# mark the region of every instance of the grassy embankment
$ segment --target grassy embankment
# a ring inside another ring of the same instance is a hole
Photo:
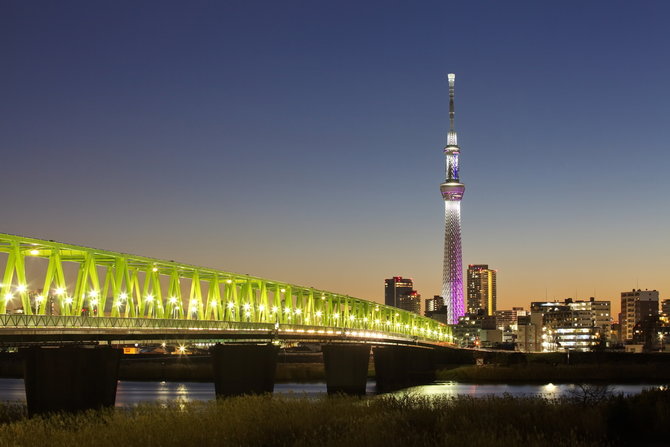
[[[654,390],[633,397],[611,396],[595,400],[567,399],[553,401],[537,398],[494,397],[477,399],[466,397],[456,398],[416,396],[383,396],[370,399],[345,398],[290,399],[267,396],[248,396],[201,403],[175,404],[166,406],[146,405],[126,410],[111,410],[73,415],[58,414],[48,417],[25,418],[25,408],[0,405],[0,446],[64,446],[128,447],[217,446],[346,446],[350,447],[437,446],[544,446],[663,445],[670,437],[670,390]]]
[[[588,353],[574,352],[568,357],[566,353],[475,352],[475,355],[484,357],[486,366],[475,366],[466,362],[465,354],[461,353],[460,364],[437,371],[437,379],[474,383],[494,383],[573,382],[646,383],[670,383],[670,355],[659,353],[635,354],[619,352],[596,352]]]
[[[670,365],[662,364],[634,364],[568,365],[525,364],[527,365],[503,366],[499,365],[473,366],[459,366],[454,368],[437,370],[436,379],[468,383],[539,383],[543,382],[564,383],[586,382],[593,383],[601,382],[614,383],[670,383]]]

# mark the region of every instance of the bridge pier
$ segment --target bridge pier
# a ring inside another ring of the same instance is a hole
[[[324,344],[322,347],[326,376],[327,390],[329,394],[340,393],[359,395],[364,395],[366,391],[367,376],[370,354],[370,346],[363,344]]]
[[[435,380],[435,363],[433,350],[428,348],[401,346],[384,346],[373,348],[377,390],[382,392],[394,390],[410,386],[429,383]]]
[[[28,411],[30,416],[38,414],[63,411],[75,412],[114,406],[115,401],[121,350],[108,347],[96,347],[92,348],[67,346],[56,348],[30,347],[19,350],[24,360],[24,378]]]
[[[279,347],[271,344],[263,345],[217,344],[210,349],[214,376],[215,392],[217,397],[223,397],[247,394],[273,393],[277,359]]]

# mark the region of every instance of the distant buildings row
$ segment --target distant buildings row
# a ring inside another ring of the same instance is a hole
[[[517,306],[509,310],[498,310],[496,299],[496,271],[486,265],[468,265],[467,274],[466,307],[467,312],[454,327],[454,337],[461,346],[512,349],[528,352],[575,350],[585,351],[618,347],[637,351],[653,349],[664,349],[670,340],[670,300],[660,301],[658,290],[634,290],[621,293],[621,312],[618,317],[618,323],[613,321],[611,313],[611,301],[594,299],[580,300],[569,298],[562,301],[532,301],[529,310]],[[385,280],[385,304],[420,314],[421,298],[414,288],[412,280],[398,276]],[[444,323],[448,322],[447,307],[441,295],[425,300],[425,315]]]
[[[472,314],[493,315],[496,309],[496,270],[489,269],[487,265],[469,265],[467,272],[467,313]],[[421,307],[421,296],[414,288],[412,279],[395,276],[385,280],[385,304],[396,307],[419,314]],[[425,300],[425,315],[443,322],[447,323],[447,307],[442,296],[434,296],[434,298]]]

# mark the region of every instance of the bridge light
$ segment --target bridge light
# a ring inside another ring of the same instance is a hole
[[[350,321],[354,321],[355,320],[355,316],[353,315],[352,315],[349,317]]]
[[[35,298],[35,301],[38,302],[38,303],[43,301],[44,299],[45,298],[41,295],[37,295]]]
[[[335,313],[334,312],[333,317],[335,320],[339,319],[340,315],[339,313]]]
[[[287,314],[291,312],[291,309],[289,307],[285,307],[284,309],[284,313],[288,313]]]
[[[318,311],[314,314],[318,317],[321,317],[322,316],[322,312],[320,311]]]
[[[71,297],[66,297],[64,301],[65,301],[66,304],[72,304],[73,300],[73,298]]]
[[[94,298],[98,296],[98,291],[96,290],[91,290],[89,293],[89,297]]]
[[[326,296],[325,298],[325,295],[322,295],[321,298],[321,300],[325,300]]]
[[[285,290],[287,289],[283,288],[279,290],[282,292],[280,293],[284,293],[287,291]]]
[[[245,303],[243,306],[243,308],[245,311],[249,311],[251,306],[250,305],[249,303]]]
[[[227,307],[227,308],[232,310],[235,306],[234,302],[230,301],[232,302],[228,302]]]
[[[226,280],[227,285],[228,284],[231,284],[233,282],[231,281],[233,280],[230,279]]]
[[[33,250],[30,250],[30,254],[34,256],[39,254],[39,250],[35,249],[31,249]]]
[[[375,322],[375,324],[378,324],[376,325],[380,324],[380,320],[378,319],[376,319]]]
[[[96,299],[91,299],[90,302],[91,306],[97,306],[98,304],[98,300]]]
[[[299,315],[302,313],[302,310],[300,309],[296,309],[295,312],[298,316]]]
[[[126,300],[128,296],[127,293],[123,292],[121,292],[119,296],[119,299],[124,300]]]
[[[386,320],[385,324],[388,326],[392,325],[391,324],[391,321],[390,320]]]
[[[151,302],[154,300],[154,296],[150,294],[146,296],[146,301]]]
[[[26,285],[21,284],[16,287],[16,291],[20,293],[25,293],[27,289]]]
[[[61,287],[59,287],[55,289],[55,293],[58,295],[62,295],[65,294],[65,289]]]
[[[277,313],[279,309],[278,308],[277,306],[273,306],[271,309],[272,314],[273,313]]]
[[[376,306],[375,309],[375,311],[379,311],[379,306]]]
[[[186,347],[182,345],[181,344],[178,348],[178,350],[180,354],[184,354],[186,350]]]
[[[115,301],[114,304],[117,307],[121,307],[122,303],[119,301]]]
[[[169,301],[171,304],[175,304],[177,302],[177,298],[175,297],[171,297],[170,296]]]
[[[11,293],[6,293],[4,296],[5,301],[8,301],[12,299],[13,298],[13,294]]]
[[[368,318],[366,317],[364,317],[363,320],[363,322],[367,323],[368,322]]]
[[[265,309],[265,307],[262,303],[260,306],[259,304],[259,308],[258,306],[259,311],[263,312]]]
[[[216,306],[217,305],[217,301],[218,300],[215,299],[211,300],[210,304],[213,306]]]
[[[399,315],[400,314],[396,312],[395,315],[395,317],[398,317]]]
[[[251,314],[248,310],[246,313],[245,311],[245,316],[248,317],[250,317]]]
[[[158,270],[158,268],[157,267],[153,267],[152,270],[153,272],[157,272]]]

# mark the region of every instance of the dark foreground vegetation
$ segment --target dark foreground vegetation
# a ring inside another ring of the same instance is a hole
[[[401,396],[380,396],[368,399],[342,397],[315,399],[254,396],[224,399],[213,402],[164,405],[144,405],[129,409],[119,409],[73,415],[58,414],[47,417],[25,418],[25,409],[17,406],[0,406],[0,446],[125,446],[199,446],[384,446],[536,446],[665,445],[670,436],[670,390],[647,391],[632,397],[613,396],[604,388],[584,388],[573,397],[557,400],[507,397],[473,398],[466,397],[452,398],[409,395]]]

